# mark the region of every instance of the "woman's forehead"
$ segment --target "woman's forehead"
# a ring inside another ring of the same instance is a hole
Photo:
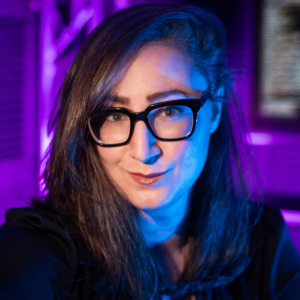
[[[132,62],[117,88],[116,92],[119,96],[128,97],[128,94],[133,94],[137,93],[150,94],[166,89],[179,89],[184,91],[188,94],[194,94],[191,96],[196,97],[197,91],[203,92],[207,87],[207,83],[205,78],[199,71],[187,53],[174,47],[158,44],[150,44],[141,49],[135,58]]]

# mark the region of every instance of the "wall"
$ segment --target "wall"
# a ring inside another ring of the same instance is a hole
[[[38,94],[38,39],[39,35],[38,28],[38,14],[31,11],[25,1],[19,0],[12,0],[10,1],[1,1],[0,22],[0,141],[0,225],[4,220],[4,211],[11,207],[23,206],[30,197],[38,194],[38,185],[37,183],[39,156],[38,150],[39,132],[37,120]]]

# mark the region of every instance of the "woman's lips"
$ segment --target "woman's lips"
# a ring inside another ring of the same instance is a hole
[[[144,185],[151,185],[155,183],[162,178],[165,174],[166,173],[153,173],[146,175],[145,175],[138,173],[133,173],[127,172],[132,179],[139,184]]]

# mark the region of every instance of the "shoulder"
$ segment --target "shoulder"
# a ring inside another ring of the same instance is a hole
[[[299,254],[291,239],[285,222],[279,210],[266,206],[265,205],[263,219],[264,226],[265,244],[264,251],[267,264],[267,272],[270,272],[269,286],[272,294],[277,296],[280,299],[298,299],[300,292],[300,259]]]
[[[253,258],[250,269],[252,269],[252,276],[249,276],[254,280],[260,278],[261,294],[263,295],[262,299],[295,299],[300,292],[300,259],[299,254],[291,239],[285,222],[280,212],[280,210],[264,204],[260,219],[253,229],[253,237],[252,242],[256,245],[256,249],[253,254]]]
[[[68,294],[71,289],[76,272],[77,266],[77,254],[68,232],[63,229],[55,218],[43,210],[39,210],[29,207],[13,209],[6,212],[6,222],[0,228],[0,299],[18,299],[22,294],[22,299],[60,299]]]
[[[289,234],[287,226],[283,218],[279,209],[266,205],[264,204],[262,212],[261,217],[254,231],[255,232],[254,237],[263,252],[267,253],[271,257],[275,259],[279,257],[282,253],[288,254],[295,259],[295,264],[294,266],[300,269],[300,261],[299,254],[292,241]],[[283,258],[277,262],[279,263],[282,261]],[[285,262],[288,263],[287,259]]]
[[[269,247],[272,248],[276,248],[280,247],[282,243],[288,245],[293,245],[290,239],[285,221],[284,220],[279,209],[270,206],[265,204],[259,204],[262,206],[253,205],[252,215],[255,215],[256,221],[252,227],[252,231],[251,232],[252,238],[251,242],[253,247],[252,251],[256,252],[263,251],[263,248]],[[296,247],[292,247],[297,252]],[[259,207],[259,214],[258,212]]]

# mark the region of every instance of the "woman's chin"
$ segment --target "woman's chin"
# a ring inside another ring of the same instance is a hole
[[[146,209],[150,209],[151,210],[159,208],[168,202],[166,198],[166,193],[161,190],[152,190],[150,191],[138,192],[134,193],[131,195],[127,195],[128,198],[130,203],[137,208],[142,210]]]
[[[145,199],[147,200],[141,199],[135,199],[132,201],[130,201],[131,204],[138,209],[143,210],[154,210],[159,208],[163,206],[164,202],[162,199],[161,201],[158,199],[153,200]]]

